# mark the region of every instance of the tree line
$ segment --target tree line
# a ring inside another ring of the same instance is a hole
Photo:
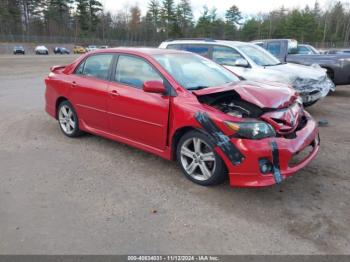
[[[190,0],[149,0],[146,13],[142,15],[140,8],[134,5],[114,13],[109,12],[104,10],[101,1],[97,0],[0,0],[0,35],[22,35],[75,37],[76,39],[97,38],[107,42],[113,39],[125,39],[137,41],[148,41],[156,43],[166,39],[196,37],[247,41],[256,39],[271,38],[294,38],[302,42],[337,42],[348,43],[350,39],[350,10],[348,5],[341,2],[333,2],[328,8],[323,10],[317,1],[313,6],[306,6],[301,9],[287,9],[283,7],[268,13],[263,13],[248,17],[244,16],[237,6],[233,5],[225,12],[224,16],[220,16],[216,8],[209,9],[205,5],[198,19],[194,18]]]

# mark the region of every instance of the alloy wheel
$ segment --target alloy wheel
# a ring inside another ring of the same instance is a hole
[[[60,125],[62,129],[65,133],[69,135],[73,134],[74,131],[76,126],[76,121],[72,110],[69,106],[65,105],[64,105],[60,107],[59,116],[58,115]]]
[[[186,172],[195,180],[204,181],[210,179],[215,171],[216,165],[216,161],[214,152],[211,148],[206,142],[201,139],[197,137],[192,137],[184,142],[181,147],[180,156],[181,154],[181,163]]]

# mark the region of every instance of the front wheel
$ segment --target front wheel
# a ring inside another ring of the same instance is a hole
[[[71,137],[76,137],[80,136],[82,132],[80,131],[78,117],[73,107],[70,102],[66,101],[64,101],[59,104],[58,109],[58,119],[59,125],[62,131],[66,136]]]
[[[314,100],[314,101],[303,103],[303,106],[306,107],[304,108],[309,107],[313,105],[317,102],[318,102],[318,100]]]
[[[180,140],[177,147],[177,160],[180,165],[183,172],[188,179],[200,185],[205,186],[215,185],[224,181],[227,177],[227,171],[223,161],[214,149],[215,145],[207,134],[197,131],[190,131],[183,136]]]

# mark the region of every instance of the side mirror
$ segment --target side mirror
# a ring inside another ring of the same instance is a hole
[[[150,81],[145,81],[143,85],[143,88],[144,92],[153,93],[157,93],[164,94],[166,91],[165,87],[162,81],[152,80]]]
[[[248,61],[242,58],[236,60],[234,65],[238,67],[248,67],[249,65]]]

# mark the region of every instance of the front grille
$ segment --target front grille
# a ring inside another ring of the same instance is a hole
[[[261,118],[267,122],[272,125],[276,132],[280,136],[284,136],[292,133],[303,128],[306,124],[307,120],[302,118],[304,117],[302,106],[296,102],[292,105],[290,107],[270,112],[264,114]]]

